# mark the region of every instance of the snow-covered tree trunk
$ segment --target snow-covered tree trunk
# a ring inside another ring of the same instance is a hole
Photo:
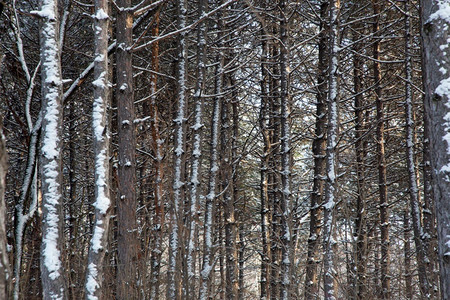
[[[423,50],[423,74],[425,93],[425,110],[429,121],[428,132],[431,148],[430,152],[434,194],[435,198],[438,239],[438,260],[440,265],[441,299],[450,299],[450,149],[450,58],[448,54],[448,40],[450,36],[450,0],[421,0],[421,7]]]
[[[202,21],[197,30],[197,51],[196,82],[194,96],[195,109],[194,116],[194,125],[192,126],[193,134],[193,140],[190,185],[190,204],[188,220],[188,245],[187,258],[188,286],[186,290],[187,294],[192,296],[192,298],[196,298],[195,289],[197,281],[195,280],[196,264],[196,244],[198,241],[196,234],[198,230],[198,204],[200,180],[201,162],[201,152],[202,130],[203,126],[202,119],[202,115],[203,105],[202,96],[204,92],[205,69],[206,31],[206,24]],[[207,0],[198,1],[197,17],[201,18],[204,13],[207,4]]]
[[[186,33],[182,32],[179,37],[178,42],[177,79],[177,106],[176,119],[174,119],[175,127],[174,163],[173,186],[173,197],[170,210],[170,223],[169,256],[168,277],[167,296],[168,299],[181,299],[181,286],[179,270],[181,270],[180,263],[180,254],[179,250],[180,244],[180,234],[181,230],[180,226],[181,222],[180,217],[180,207],[184,200],[185,173],[184,170],[185,157],[186,113],[187,104],[186,93],[186,78],[187,66],[186,62],[187,58]],[[177,24],[179,29],[186,27],[186,0],[177,0],[177,11],[178,17]]]
[[[385,120],[384,111],[384,103],[382,97],[380,55],[380,41],[377,37],[373,44],[373,65],[374,83],[376,102],[376,113],[377,127],[376,131],[378,168],[378,176],[380,219],[381,243],[381,286],[382,284],[381,295],[382,299],[390,299],[390,279],[389,262],[390,258],[389,247],[389,218],[387,192],[386,165],[384,133],[384,124]],[[380,27],[380,5],[379,0],[372,0],[374,16],[373,29],[373,33],[376,37],[379,33]]]
[[[405,21],[405,80],[405,107],[406,139],[406,160],[407,164],[410,202],[413,229],[417,260],[421,296],[425,298],[430,298],[432,294],[430,289],[431,287],[428,281],[429,277],[427,265],[431,265],[425,251],[423,240],[424,234],[421,222],[421,214],[419,204],[418,176],[415,164],[414,150],[415,146],[414,125],[413,108],[412,75],[411,33],[410,31],[409,0],[405,0],[404,9],[406,13],[404,17]]]
[[[285,0],[279,0],[280,26],[279,36],[280,42],[280,54],[279,58],[280,72],[280,96],[281,114],[280,118],[281,132],[280,140],[281,140],[281,218],[281,237],[282,250],[281,273],[280,299],[286,300],[291,298],[290,292],[291,284],[292,241],[291,222],[292,222],[291,215],[291,152],[290,115],[289,92],[289,47],[288,18]]]
[[[41,17],[40,40],[41,52],[41,90],[43,115],[42,128],[41,154],[40,158],[42,201],[42,234],[41,257],[41,276],[44,299],[66,299],[65,275],[62,262],[63,236],[62,183],[62,141],[61,137],[62,131],[62,89],[61,56],[59,28],[59,19],[58,2],[53,0],[42,0],[40,4],[40,10],[31,12]]]
[[[222,90],[223,62],[223,58],[219,57],[219,63],[216,68],[216,72],[215,93],[211,123],[210,150],[210,161],[208,187],[206,196],[204,224],[204,246],[202,267],[201,274],[200,300],[205,300],[210,298],[211,288],[211,282],[214,265],[214,258],[213,253],[214,249],[213,230],[214,209],[216,196],[216,180],[219,167],[218,162],[218,146],[219,134],[220,112],[220,102],[223,101],[221,94]]]
[[[325,162],[326,147],[326,128],[327,116],[326,112],[327,88],[327,80],[328,60],[327,51],[328,33],[326,29],[329,1],[324,1],[320,3],[320,30],[318,46],[318,66],[316,108],[315,133],[312,145],[312,149],[314,161],[314,173],[313,186],[310,203],[310,214],[309,235],[307,249],[307,257],[305,275],[305,299],[317,299],[319,296],[319,281],[317,268],[319,257],[319,252],[321,224],[321,214],[324,191],[324,184],[326,161]]]
[[[0,299],[9,299],[10,294],[11,290],[10,282],[12,277],[9,263],[7,247],[6,218],[6,205],[4,197],[4,194],[6,187],[5,177],[7,172],[7,155],[5,145],[5,138],[3,134],[2,121],[0,116]]]
[[[411,260],[410,238],[409,211],[405,211],[404,214],[403,229],[404,233],[403,238],[404,236],[404,266],[405,288],[405,294],[407,299],[413,299],[412,292],[413,294],[412,281]]]
[[[95,200],[94,204],[95,218],[88,256],[85,291],[86,289],[86,299],[92,300],[105,299],[105,287],[103,283],[104,273],[104,268],[103,264],[108,235],[111,206],[110,194],[109,157],[109,126],[108,109],[110,92],[108,62],[108,49],[109,9],[107,0],[95,0],[95,7],[94,23],[95,33],[95,47],[94,88],[93,121],[92,125],[93,133],[93,146],[95,163],[94,167],[95,173]]]
[[[261,46],[262,50],[261,61],[261,80],[260,84],[261,88],[261,103],[259,115],[259,128],[261,133],[261,137],[263,141],[263,151],[260,164],[260,196],[261,234],[262,244],[261,261],[260,284],[260,299],[265,300],[269,297],[270,293],[269,289],[270,285],[269,279],[270,275],[270,259],[271,255],[270,246],[270,221],[269,198],[268,192],[269,188],[268,173],[270,149],[270,135],[268,127],[268,80],[267,63],[268,47],[264,31],[262,31],[261,38]]]
[[[337,161],[336,157],[338,136],[338,89],[339,39],[338,15],[340,8],[340,0],[331,0],[329,8],[330,31],[329,42],[330,47],[329,52],[329,68],[328,95],[327,99],[328,105],[327,149],[326,150],[326,175],[325,194],[323,206],[324,208],[323,234],[323,250],[324,254],[323,259],[324,271],[323,269],[324,291],[324,295],[325,299],[330,300],[336,299],[337,284],[335,276],[336,272],[334,267],[335,253],[337,247],[337,243],[334,238],[334,218],[336,202],[337,176],[336,165]]]
[[[136,215],[137,204],[136,197],[135,150],[136,151],[134,94],[133,89],[134,85],[133,76],[131,46],[133,42],[133,13],[131,9],[131,0],[120,0],[116,2],[119,9],[117,16],[116,27],[117,44],[116,53],[116,90],[118,133],[118,184],[117,217],[118,232],[117,245],[118,260],[117,277],[117,299],[138,299],[137,277],[139,248]]]

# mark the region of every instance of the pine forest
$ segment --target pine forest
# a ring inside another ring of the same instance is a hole
[[[0,299],[179,300],[394,299],[450,299],[450,0],[0,0]]]

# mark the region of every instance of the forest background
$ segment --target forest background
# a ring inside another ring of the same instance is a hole
[[[0,169],[0,228],[0,299],[33,299],[450,299],[450,250],[449,119],[450,101],[448,44],[450,19],[450,0],[332,0],[328,1],[250,0],[116,0],[65,0],[17,1],[1,2],[0,35],[0,113],[3,117]]]

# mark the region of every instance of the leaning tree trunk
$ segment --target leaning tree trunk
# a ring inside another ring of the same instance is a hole
[[[421,33],[423,45],[423,74],[425,93],[425,109],[429,124],[427,133],[430,139],[431,151],[430,151],[433,182],[433,187],[436,204],[436,213],[438,237],[438,260],[440,264],[441,295],[442,299],[450,299],[450,77],[450,58],[447,53],[448,43],[450,36],[450,18],[448,14],[449,0],[436,1],[428,0],[421,0],[421,16],[423,24]]]
[[[95,37],[95,50],[94,89],[93,120],[92,126],[93,130],[93,146],[95,163],[94,167],[95,173],[95,200],[94,204],[95,212],[95,217],[93,233],[91,238],[87,264],[87,270],[85,290],[86,290],[86,299],[105,299],[106,294],[104,283],[104,268],[103,263],[107,246],[107,239],[109,230],[110,210],[110,202],[109,149],[109,125],[108,110],[110,90],[109,86],[108,65],[108,45],[109,13],[108,1],[104,0],[95,0],[96,14],[94,15]]]
[[[327,138],[326,161],[326,178],[324,203],[323,240],[323,259],[324,269],[323,273],[324,285],[324,295],[325,299],[330,300],[336,299],[337,284],[334,263],[337,243],[333,237],[334,225],[334,217],[336,202],[337,176],[336,165],[336,161],[338,134],[338,71],[339,55],[338,51],[339,39],[338,15],[340,8],[340,0],[331,0],[329,9],[330,31],[329,43],[330,47],[329,77],[328,84],[328,119]]]
[[[41,172],[42,206],[42,217],[41,276],[44,299],[64,299],[66,295],[65,279],[62,263],[63,237],[63,224],[64,220],[62,206],[63,199],[62,194],[62,124],[63,113],[62,108],[62,97],[61,52],[59,38],[59,19],[58,2],[53,0],[41,0],[41,11],[33,12],[43,18],[40,32],[41,58],[42,63],[41,76],[42,83],[41,88],[43,114],[41,152],[40,162]]]
[[[132,54],[128,48],[131,47],[133,40],[132,35],[133,13],[130,9],[131,5],[131,0],[119,0],[116,5],[121,8],[118,12],[116,30],[118,48],[116,48],[116,85],[118,132],[118,153],[119,157],[118,176],[117,222],[118,226],[118,233],[117,248],[118,256],[117,281],[117,299],[138,299],[137,277],[138,261],[138,243],[136,215],[136,194],[135,155],[136,148],[135,137],[135,123],[133,83]]]

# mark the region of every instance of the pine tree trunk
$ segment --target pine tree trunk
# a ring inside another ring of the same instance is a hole
[[[431,295],[427,265],[427,262],[429,266],[429,259],[423,245],[423,239],[424,235],[421,223],[421,215],[419,203],[419,199],[418,178],[415,164],[414,149],[415,143],[414,130],[412,80],[412,72],[411,41],[409,9],[409,0],[406,0],[404,5],[405,15],[405,72],[406,76],[405,87],[405,112],[406,134],[406,158],[408,171],[410,203],[417,260],[421,296],[428,299]]]
[[[117,87],[116,92],[117,101],[118,141],[118,153],[119,157],[118,178],[117,219],[118,229],[118,239],[117,244],[118,258],[117,281],[117,299],[138,299],[137,273],[138,267],[138,256],[139,246],[137,236],[136,210],[137,206],[136,197],[135,153],[136,149],[135,126],[134,121],[135,117],[133,84],[132,53],[128,49],[133,43],[132,33],[133,17],[133,12],[127,9],[131,7],[131,0],[118,0],[117,6],[124,9],[118,10],[116,30],[117,42],[118,46],[116,50],[116,83]]]
[[[390,282],[389,261],[390,257],[389,252],[389,218],[387,192],[386,166],[384,138],[384,124],[385,120],[384,113],[384,105],[382,96],[381,79],[380,52],[380,43],[379,39],[376,39],[373,44],[373,69],[375,84],[377,131],[376,130],[377,142],[378,172],[379,200],[380,208],[381,253],[381,260],[380,264],[381,268],[381,299],[390,299]],[[374,14],[373,33],[376,37],[380,29],[380,4],[376,0],[372,0]]]
[[[95,48],[94,91],[93,118],[92,129],[93,127],[93,143],[95,162],[95,201],[94,205],[95,211],[95,217],[93,233],[91,239],[88,256],[86,282],[85,288],[86,292],[86,299],[106,299],[106,294],[104,283],[104,258],[107,247],[107,239],[109,230],[110,210],[111,203],[110,199],[109,142],[109,124],[108,109],[110,98],[108,56],[108,48],[109,12],[108,1],[104,0],[96,0],[95,5],[96,12],[94,18],[94,25],[96,29],[95,36]]]
[[[368,249],[367,248],[367,233],[366,228],[367,224],[366,189],[365,179],[366,175],[365,168],[366,152],[363,139],[365,127],[364,124],[364,112],[363,91],[361,79],[362,75],[363,63],[360,58],[358,53],[361,49],[361,45],[357,41],[361,36],[354,33],[354,41],[356,42],[354,46],[355,55],[353,57],[353,74],[354,94],[355,116],[355,143],[356,165],[357,187],[357,192],[356,215],[354,225],[354,234],[356,237],[356,244],[354,248],[354,264],[355,272],[353,281],[354,287],[353,297],[361,300],[366,298],[366,290],[367,280],[366,273]],[[360,24],[355,25],[355,33]]]
[[[337,174],[336,166],[337,162],[336,156],[337,152],[338,130],[338,71],[339,57],[338,48],[339,38],[338,15],[340,8],[340,0],[331,0],[329,9],[330,31],[329,46],[330,44],[330,53],[328,91],[328,117],[327,138],[326,161],[326,177],[324,205],[323,238],[323,250],[324,254],[323,258],[324,268],[323,274],[324,286],[324,298],[328,300],[333,300],[337,298],[336,291],[337,291],[336,272],[334,267],[337,244],[334,237],[334,217],[336,204]]]
[[[289,47],[286,2],[283,0],[279,0],[280,20],[280,28],[279,32],[280,44],[280,54],[279,58],[280,72],[280,96],[281,114],[280,118],[281,132],[280,141],[281,139],[281,181],[281,219],[280,229],[281,231],[281,245],[282,249],[280,298],[286,300],[291,298],[290,292],[291,284],[292,239],[291,224],[292,220],[291,215],[291,149],[291,138],[289,121],[290,117],[289,92],[289,84],[288,79],[289,73]]]
[[[181,270],[180,259],[181,210],[181,205],[184,201],[185,177],[185,152],[186,118],[185,116],[187,107],[186,90],[186,61],[187,50],[185,33],[181,33],[178,43],[177,75],[177,106],[176,119],[174,120],[175,128],[175,138],[173,185],[173,197],[170,210],[170,237],[167,295],[167,299],[181,299],[181,280],[179,270]],[[178,17],[177,24],[178,28],[184,28],[186,25],[186,0],[177,0],[177,9]]]
[[[62,153],[62,121],[63,116],[62,105],[62,88],[61,57],[59,35],[59,26],[60,28],[58,5],[57,1],[49,0],[41,0],[41,11],[35,12],[42,17],[40,34],[41,56],[42,65],[41,70],[41,77],[42,83],[41,88],[43,115],[40,165],[41,169],[42,209],[42,217],[41,276],[43,291],[43,299],[66,299],[65,275],[62,262],[63,240],[63,224],[64,220],[62,206]]]
[[[318,89],[316,99],[316,109],[315,134],[312,147],[314,162],[314,170],[313,189],[311,194],[309,235],[308,239],[305,284],[305,299],[317,299],[319,296],[319,280],[318,276],[317,263],[319,259],[319,249],[321,226],[321,213],[324,194],[326,159],[325,161],[326,147],[326,124],[327,120],[326,116],[327,86],[327,73],[328,65],[327,48],[328,36],[326,22],[328,10],[329,2],[325,1],[320,4],[320,26],[318,62],[318,75],[317,79]]]
[[[261,260],[260,283],[260,300],[266,300],[270,294],[270,284],[269,280],[270,274],[270,261],[271,257],[270,238],[270,221],[269,198],[269,180],[268,176],[269,166],[269,157],[271,150],[271,145],[270,134],[268,128],[268,80],[267,63],[268,47],[264,32],[261,35],[261,46],[262,50],[261,63],[261,105],[259,115],[259,125],[263,143],[263,153],[260,164],[260,199],[261,203],[260,207],[262,247]]]
[[[5,145],[5,139],[3,133],[3,128],[2,119],[0,116],[0,299],[9,299],[10,297],[11,287],[10,283],[11,273],[8,256],[7,247],[6,216],[6,205],[4,195],[6,187],[5,177],[7,172],[7,155]]]
[[[447,52],[448,40],[450,36],[450,22],[447,12],[450,1],[439,1],[421,0],[421,16],[423,24],[421,33],[423,46],[423,79],[425,91],[425,110],[429,125],[427,134],[430,140],[430,156],[433,184],[433,192],[435,197],[438,243],[438,259],[440,267],[441,299],[450,299],[450,183],[450,153],[449,149],[450,143],[450,121],[449,117],[450,111],[450,98],[449,85],[450,60]]]

